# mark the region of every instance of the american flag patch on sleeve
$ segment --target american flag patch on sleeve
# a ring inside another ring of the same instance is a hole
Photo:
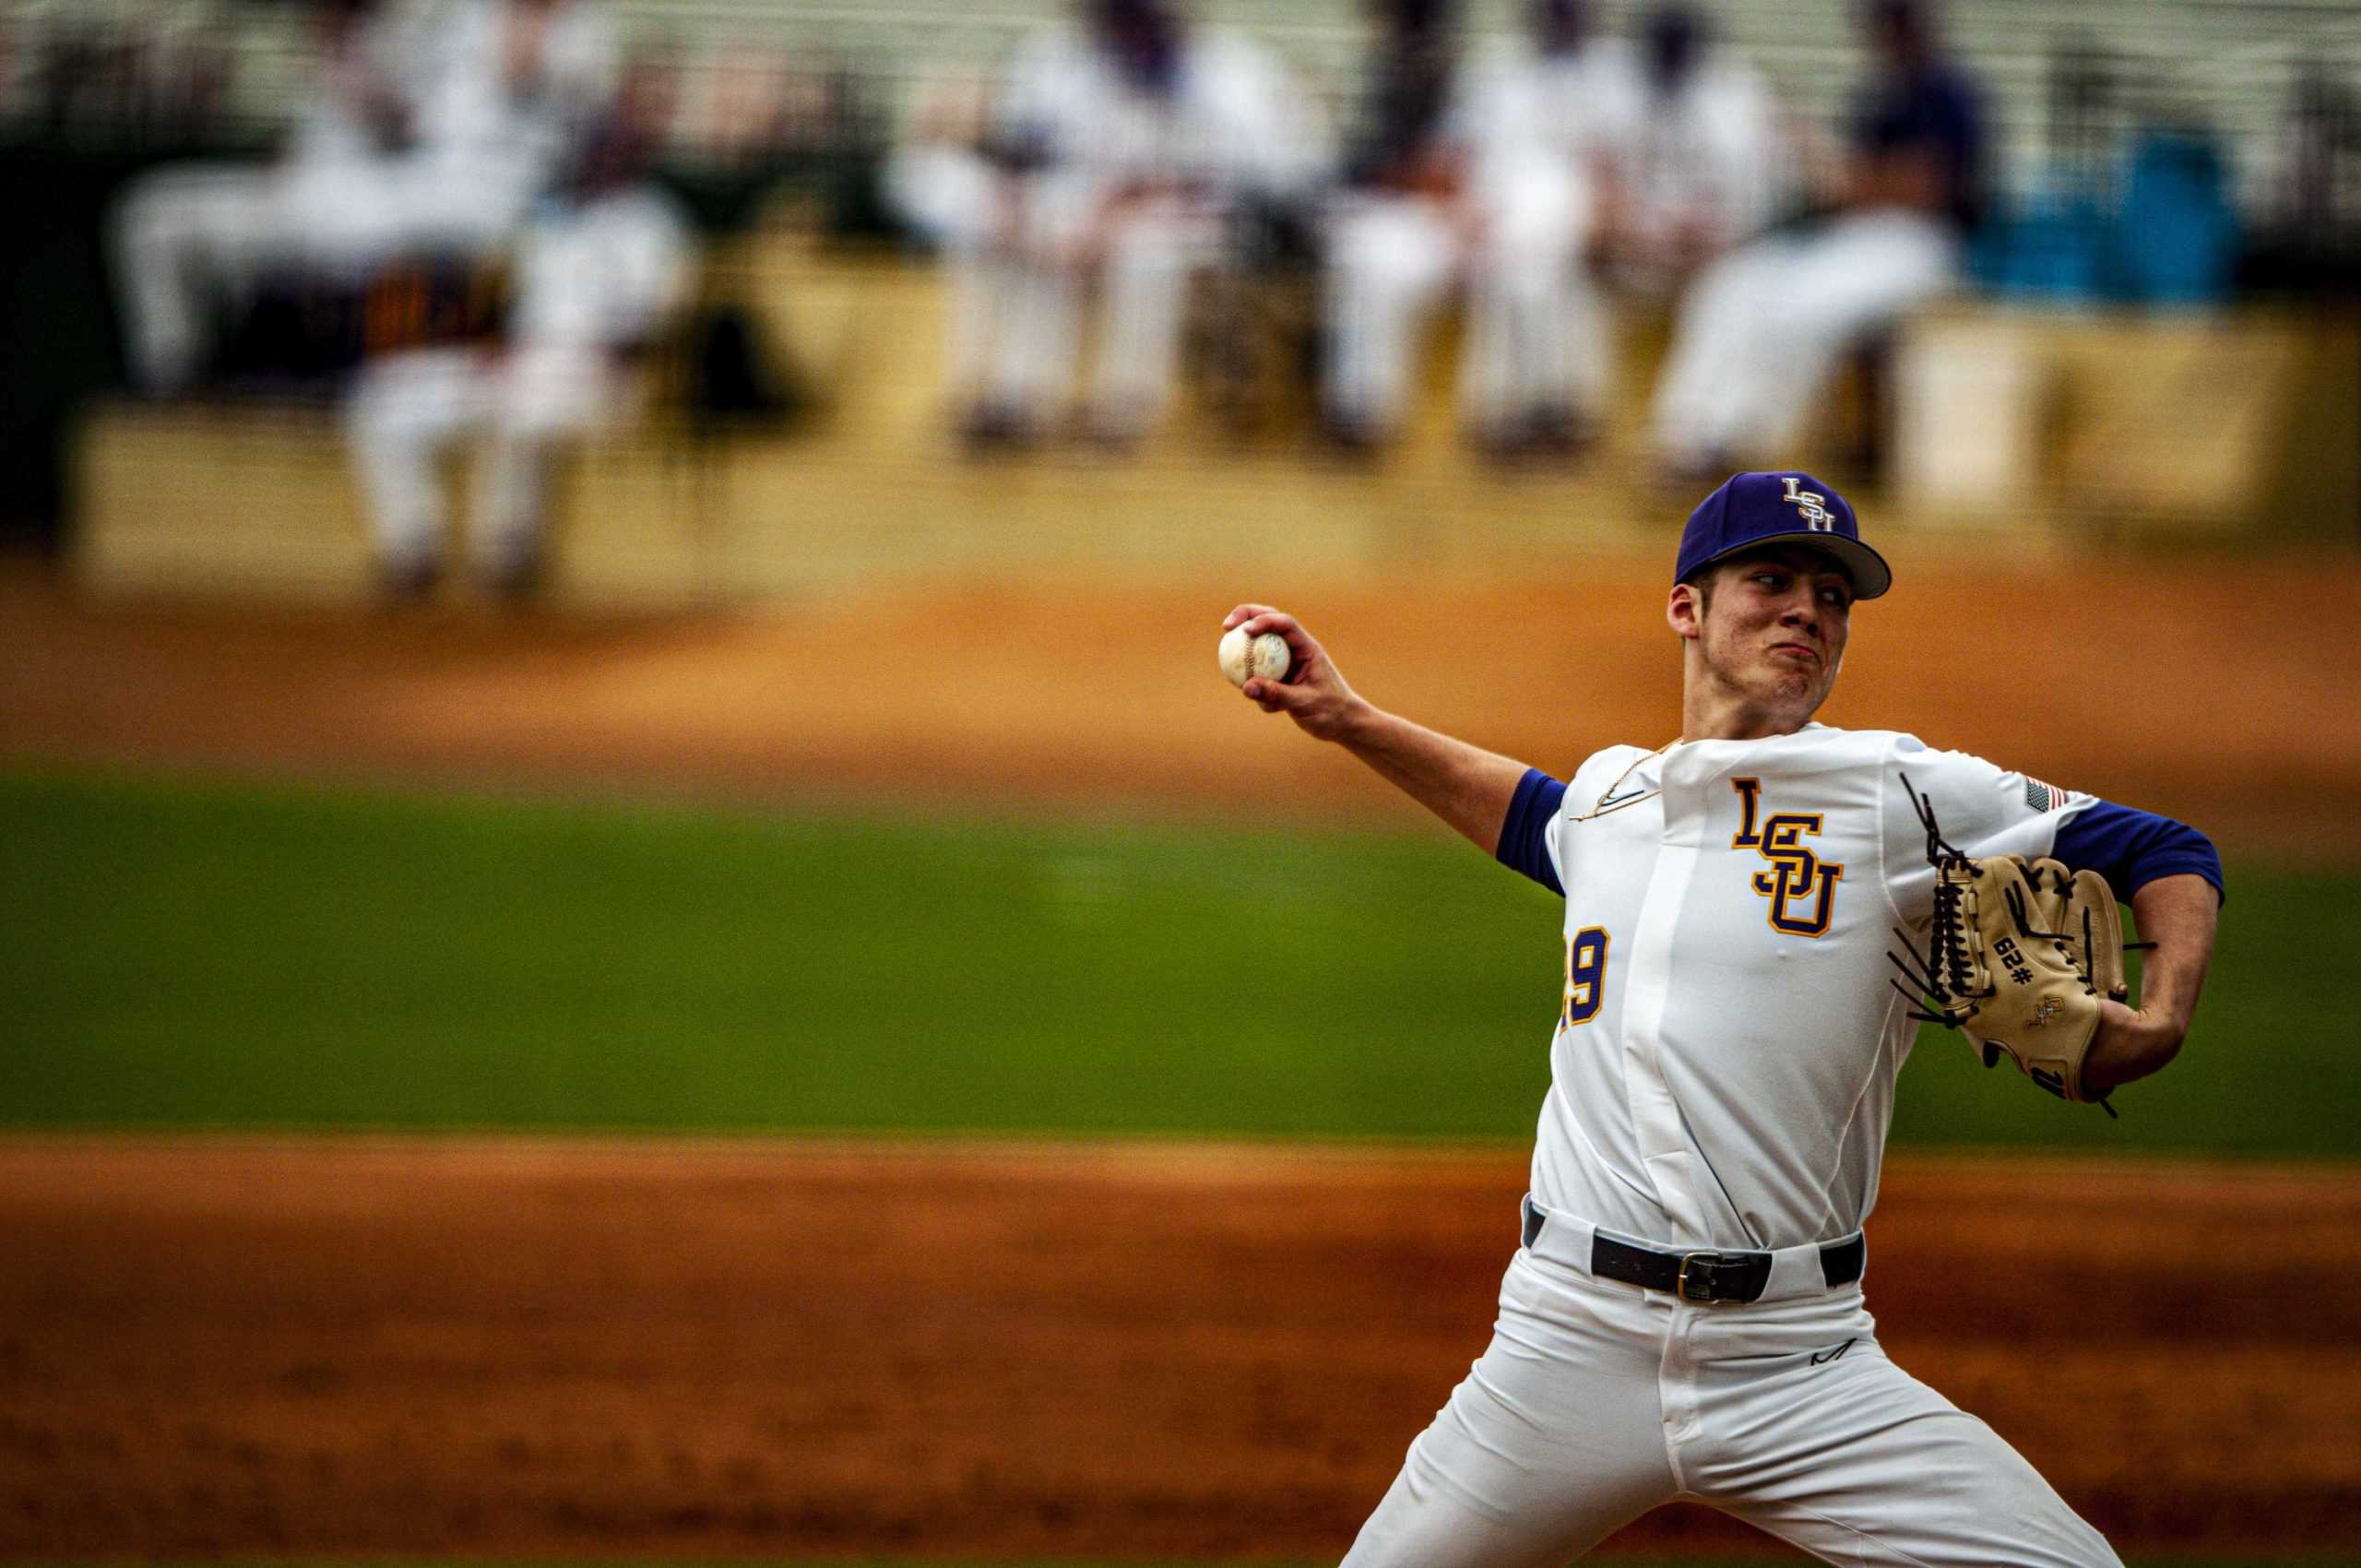
[[[2045,813],[2061,808],[2065,802],[2065,792],[2028,776],[2024,779],[2024,794],[2028,809],[2037,813]]]

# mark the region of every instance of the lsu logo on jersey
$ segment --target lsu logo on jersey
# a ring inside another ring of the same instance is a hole
[[[1825,506],[1825,496],[1818,493],[1800,491],[1797,479],[1786,476],[1783,481],[1785,501],[1798,507],[1808,531],[1833,531],[1833,515]]]
[[[1823,827],[1822,813],[1761,813],[1762,781],[1749,777],[1731,780],[1741,802],[1741,826],[1732,840],[1732,849],[1753,849],[1770,866],[1750,877],[1752,891],[1769,899],[1768,921],[1774,930],[1789,935],[1818,938],[1832,928],[1835,885],[1844,878],[1844,865],[1824,861],[1803,838],[1818,837]]]

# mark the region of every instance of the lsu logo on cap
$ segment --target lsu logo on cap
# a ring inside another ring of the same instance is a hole
[[[1797,478],[1786,477],[1783,481],[1785,490],[1783,499],[1797,506],[1809,531],[1832,531],[1833,527],[1833,514],[1825,507],[1825,496],[1818,493],[1799,491]]]

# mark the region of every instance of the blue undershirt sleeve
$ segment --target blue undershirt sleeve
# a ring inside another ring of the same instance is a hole
[[[1497,860],[1562,897],[1564,892],[1548,856],[1548,833],[1567,787],[1539,769],[1529,768],[1518,784],[1505,817],[1495,853]]]
[[[2074,814],[2058,828],[2053,853],[2070,868],[2096,870],[2104,875],[2119,900],[2129,903],[2139,888],[2165,875],[2199,873],[2215,887],[2218,898],[2225,898],[2224,874],[2218,852],[2205,834],[2173,819],[2100,800]]]

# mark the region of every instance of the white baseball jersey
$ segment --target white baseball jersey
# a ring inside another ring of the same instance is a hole
[[[549,13],[525,74],[519,77],[510,57],[510,30],[526,13],[498,0],[462,0],[436,26],[417,65],[417,137],[423,151],[456,167],[508,172],[531,189],[552,175],[573,139],[609,107],[620,71],[620,45],[611,17],[603,6],[572,0]]]
[[[1621,40],[1602,40],[1584,53],[1594,58],[1584,78],[1592,92],[1586,107],[1590,152],[1610,163],[1642,225],[1661,231],[1679,222],[1707,223],[1725,244],[1747,237],[1770,216],[1783,184],[1773,95],[1761,76],[1730,51],[1708,49],[1678,87],[1665,92],[1653,84],[1637,51]]]
[[[1148,93],[1127,80],[1105,50],[1078,27],[1063,24],[1028,39],[1009,66],[998,117],[1003,137],[1038,143],[1060,184],[1075,186],[1075,200],[1094,200],[1106,190],[1133,179],[1197,180],[1222,193],[1255,188],[1282,191],[1302,184],[1317,172],[1323,141],[1319,124],[1276,57],[1246,35],[1221,29],[1192,30],[1182,42],[1170,93]]]
[[[644,184],[612,190],[569,208],[549,203],[526,227],[515,253],[516,308],[511,335],[524,342],[599,348],[635,345],[652,338],[686,295],[694,253],[691,221],[677,201],[658,187]]]
[[[1464,67],[1454,84],[1446,133],[1477,158],[1542,156],[1569,164],[1592,155],[1600,131],[1594,107],[1603,96],[1601,74],[1617,69],[1623,58],[1593,42],[1569,53],[1548,56],[1519,42],[1485,51]]]
[[[1786,737],[1677,743],[1660,754],[1626,745],[1597,752],[1578,769],[1548,831],[1548,852],[1566,894],[1566,984],[1530,1180],[1536,1203],[1640,1241],[1727,1249],[1776,1249],[1848,1236],[1873,1206],[1897,1075],[1916,1036],[1908,1003],[1888,981],[1896,925],[1920,929],[1930,917],[1934,875],[1903,778],[1933,802],[1945,837],[1969,854],[2049,852],[2061,825],[2093,802],[1964,754],[1933,750],[1908,734],[1810,726]]]
[[[1346,1568],[1489,1568],[1568,1561],[1650,1507],[1677,1499],[1705,1502],[1830,1562],[1953,1568],[2120,1568],[2106,1542],[1997,1434],[1889,1360],[1852,1274],[1833,1284],[1816,1243],[1849,1237],[1871,1209],[1896,1075],[1914,1038],[1908,1003],[1886,982],[1892,926],[1921,927],[1932,914],[1926,834],[1902,781],[1931,799],[1945,839],[1968,853],[2047,852],[2070,821],[2077,863],[2108,862],[2130,883],[2186,871],[2220,881],[2212,848],[2181,825],[2060,790],[1904,734],[1810,726],[1786,737],[1607,749],[1579,768],[1540,836],[1513,810],[1509,863],[1537,876],[1545,851],[1568,896],[1566,984],[1531,1178],[1538,1215],[1505,1273],[1493,1341],[1420,1436],[1346,1559]],[[1774,1251],[1770,1291],[1750,1305],[1698,1304],[1596,1271],[1600,1229],[1670,1251]]]

